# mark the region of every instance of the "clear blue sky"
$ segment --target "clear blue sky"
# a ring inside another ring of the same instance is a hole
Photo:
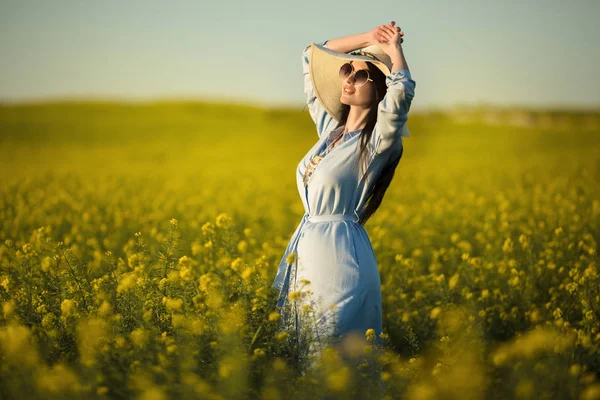
[[[0,100],[23,101],[62,97],[94,97],[139,100],[174,97],[231,100],[271,105],[302,105],[304,95],[302,90],[301,51],[309,43],[366,31],[394,19],[405,33],[404,51],[410,69],[417,84],[413,108],[445,107],[478,103],[533,106],[600,107],[600,1],[513,0],[497,1],[476,0],[366,1],[349,0],[255,1],[200,0],[196,1],[130,1],[0,0]]]

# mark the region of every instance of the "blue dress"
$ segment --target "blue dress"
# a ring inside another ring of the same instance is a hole
[[[344,134],[341,141],[325,155],[324,151],[344,128],[326,112],[314,94],[309,73],[309,60],[310,46],[306,46],[302,55],[305,92],[311,117],[315,123],[319,139],[298,164],[296,172],[297,186],[305,213],[292,236],[280,262],[273,286],[279,293],[277,306],[285,321],[292,321],[297,333],[310,321],[320,339],[339,339],[351,331],[364,337],[367,328],[374,328],[379,343],[379,335],[382,331],[382,299],[377,261],[368,234],[357,219],[366,205],[367,196],[382,169],[390,159],[400,157],[402,150],[402,127],[406,122],[415,87],[408,69],[394,70],[386,79],[387,93],[378,106],[378,117],[368,148],[368,168],[361,173],[359,165],[360,135],[361,129]],[[323,156],[305,185],[305,172],[312,158],[317,155]],[[303,310],[307,304],[313,305],[310,317]],[[318,44],[326,47],[327,41]]]

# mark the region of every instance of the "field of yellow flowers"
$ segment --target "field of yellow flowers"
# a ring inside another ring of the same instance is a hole
[[[600,399],[600,290],[598,244],[600,237],[600,117],[598,113],[528,114],[524,126],[500,118],[460,121],[452,113],[434,112],[410,115],[411,137],[404,140],[405,152],[381,207],[365,226],[377,255],[382,283],[384,320],[383,347],[375,346],[372,331],[345,343],[356,363],[347,363],[339,352],[329,348],[313,368],[305,369],[289,334],[280,330],[272,283],[280,257],[303,212],[294,177],[296,165],[318,137],[306,111],[185,102],[133,104],[55,102],[46,104],[0,107],[0,398],[5,399],[294,399],[325,398],[448,399]]]

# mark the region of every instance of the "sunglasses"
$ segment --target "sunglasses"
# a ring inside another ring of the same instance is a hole
[[[353,65],[350,63],[345,63],[340,67],[339,74],[340,78],[344,79],[351,75],[354,71],[353,82],[355,86],[360,87],[364,85],[369,81],[374,81],[370,77],[368,69],[362,69],[355,71]]]

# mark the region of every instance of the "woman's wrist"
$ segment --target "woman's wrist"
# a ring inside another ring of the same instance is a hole
[[[408,69],[408,67],[403,52],[401,44],[397,44],[388,50],[388,54],[392,62],[392,70],[395,71],[395,70]]]

